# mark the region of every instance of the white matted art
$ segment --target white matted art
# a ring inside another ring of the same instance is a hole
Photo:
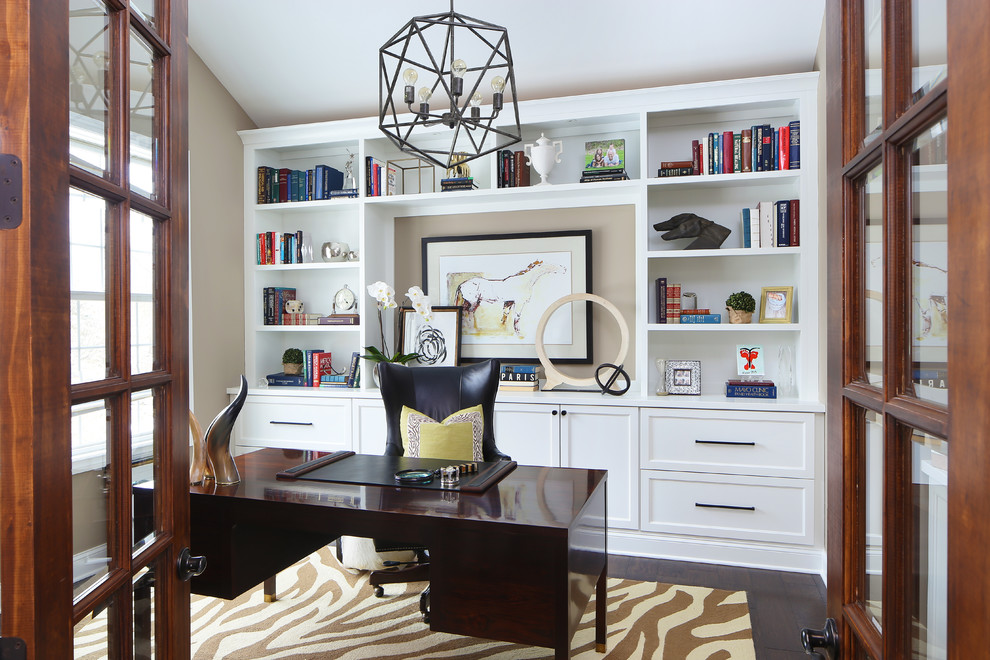
[[[498,358],[515,362],[538,362],[535,347],[538,326],[543,312],[555,301],[573,293],[590,293],[591,230],[495,235],[431,237],[423,238],[423,281],[431,298],[440,305],[461,307],[461,360],[468,361]],[[543,337],[548,357],[562,363],[590,363],[592,340],[590,302],[563,307],[548,321]]]

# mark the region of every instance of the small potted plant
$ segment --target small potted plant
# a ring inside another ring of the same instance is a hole
[[[282,357],[283,369],[283,373],[287,375],[300,375],[303,370],[303,352],[297,348],[290,348],[285,350]]]
[[[730,295],[725,302],[730,323],[750,323],[756,307],[756,302],[754,297],[750,294],[744,291],[740,291]]]

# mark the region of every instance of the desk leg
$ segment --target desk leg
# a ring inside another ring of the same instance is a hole
[[[276,576],[274,575],[264,580],[263,584],[264,602],[271,603],[276,601]]]
[[[607,562],[602,571],[596,585],[596,611],[595,615],[596,627],[596,651],[600,653],[606,653],[607,600]]]

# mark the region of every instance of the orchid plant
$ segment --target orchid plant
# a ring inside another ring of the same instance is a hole
[[[367,287],[369,295],[376,300],[379,328],[383,341],[381,350],[375,346],[366,346],[363,358],[373,362],[389,362],[405,364],[419,357],[418,353],[401,353],[398,347],[390,353],[385,338],[383,312],[397,307],[394,289],[383,281],[377,281]],[[424,322],[432,321],[432,307],[428,297],[419,286],[413,286],[406,292],[406,296],[410,301],[414,309]],[[399,321],[398,316],[395,321],[397,326]],[[397,327],[394,335],[398,337]]]

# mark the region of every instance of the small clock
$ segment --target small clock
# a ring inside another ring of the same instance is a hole
[[[353,313],[356,309],[356,300],[354,292],[350,290],[346,284],[334,294],[333,301],[333,313]]]

